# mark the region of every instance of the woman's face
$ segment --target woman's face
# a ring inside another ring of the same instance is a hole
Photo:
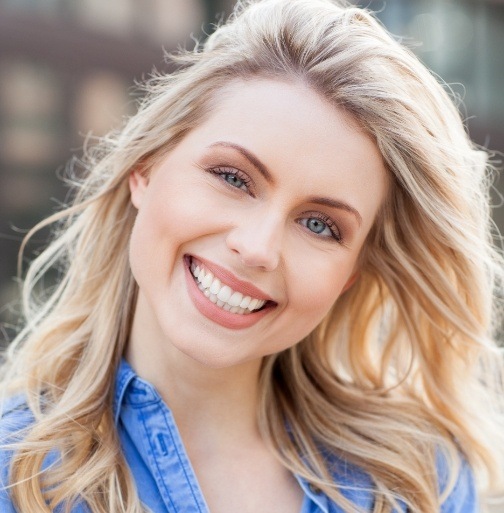
[[[130,177],[131,199],[139,213],[131,236],[130,253],[131,268],[140,288],[134,322],[145,335],[141,342],[143,351],[149,351],[160,359],[175,349],[205,365],[222,368],[257,359],[295,345],[317,326],[337,299],[352,283],[358,272],[356,264],[363,244],[387,192],[387,178],[380,154],[373,140],[358,129],[350,116],[330,105],[312,90],[301,84],[259,79],[248,81],[236,81],[217,93],[218,103],[211,115],[147,173],[137,170]]]

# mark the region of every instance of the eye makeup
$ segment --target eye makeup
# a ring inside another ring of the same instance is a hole
[[[257,178],[263,177],[271,186],[275,187],[275,179],[263,163],[250,152],[238,144],[219,141],[208,146],[205,153],[199,160],[198,166],[204,171],[214,175],[231,189],[244,192],[255,198],[258,192],[255,180],[250,176],[256,173]],[[308,196],[301,203],[314,205],[315,209],[303,213],[303,217],[297,216],[297,222],[303,226],[309,234],[329,242],[335,241],[343,245],[346,238],[345,234],[353,231],[348,227],[356,223],[360,227],[362,223],[362,218],[358,210],[346,202],[338,199],[321,196]],[[313,220],[309,226],[310,219],[318,220],[326,225],[326,229],[320,232],[329,231],[323,236],[312,230]],[[318,210],[320,206],[338,211],[337,218],[343,218],[343,222],[335,221],[333,215]]]

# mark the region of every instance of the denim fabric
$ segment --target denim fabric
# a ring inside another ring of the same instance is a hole
[[[133,474],[141,501],[154,513],[207,513],[208,509],[187,455],[171,412],[152,385],[137,376],[127,362],[122,361],[116,377],[114,408],[115,420],[124,454]],[[344,495],[365,511],[372,511],[373,497],[369,490],[372,486],[370,478],[360,470],[335,460],[333,467],[335,481]],[[441,509],[441,513],[478,513],[473,477],[468,465],[463,465],[456,486]],[[0,428],[0,443],[4,443],[20,429],[29,425],[33,420],[30,412],[21,398],[17,397],[5,401]],[[300,513],[345,513],[329,499],[325,494],[315,489],[300,477],[296,477],[305,495]],[[7,448],[0,452],[0,513],[16,513],[3,484],[7,482],[8,466],[11,454]],[[441,457],[437,464],[442,488],[446,473]],[[73,508],[72,513],[88,513],[84,504],[78,504]]]

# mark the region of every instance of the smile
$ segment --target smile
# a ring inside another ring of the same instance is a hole
[[[224,327],[231,329],[243,329],[251,327],[275,309],[279,304],[251,283],[241,280],[228,270],[210,261],[189,255],[185,255],[183,259],[188,293],[191,300],[198,311],[210,320]]]
[[[265,304],[266,300],[256,298],[246,295],[234,290],[229,286],[221,282],[219,278],[214,277],[213,273],[205,268],[203,264],[191,261],[190,269],[192,274],[198,285],[198,287],[209,300],[224,310],[233,313],[241,315],[247,315],[262,308]]]

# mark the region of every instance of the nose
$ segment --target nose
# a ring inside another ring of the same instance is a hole
[[[254,267],[259,267],[267,271],[272,271],[278,267],[280,261],[282,241],[283,237],[284,223],[280,216],[266,212],[259,214],[255,211],[241,217],[230,230],[226,238],[226,242],[229,249],[240,256],[242,262],[245,266]]]

